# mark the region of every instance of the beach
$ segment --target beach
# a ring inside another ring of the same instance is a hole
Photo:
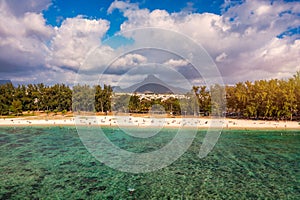
[[[234,119],[226,118],[222,119],[204,118],[185,117],[179,118],[170,118],[148,117],[120,116],[80,116],[55,118],[43,119],[36,117],[35,118],[29,117],[7,118],[0,118],[0,126],[75,126],[79,126],[83,125],[90,126],[112,126],[147,127],[173,127],[178,128],[182,127],[193,128],[204,128],[215,127],[227,129],[282,129],[280,130],[289,129],[300,129],[300,125],[299,122],[293,121],[278,121],[256,120]]]

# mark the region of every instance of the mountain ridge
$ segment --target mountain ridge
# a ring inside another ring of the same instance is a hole
[[[165,94],[184,94],[188,92],[188,90],[178,87],[170,86],[172,85],[167,84],[152,74],[150,74],[141,82],[137,83],[133,85],[123,89],[119,86],[116,86],[113,88],[114,92],[127,93],[136,93],[134,92],[141,93],[146,93]]]

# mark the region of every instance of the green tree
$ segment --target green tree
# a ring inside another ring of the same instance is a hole
[[[9,114],[10,107],[13,101],[15,89],[13,85],[10,83],[6,83],[8,84],[0,85],[0,110],[1,114],[5,115]]]
[[[95,92],[93,88],[92,88],[88,85],[82,85],[82,86],[78,84],[79,85],[74,86],[73,89],[73,94],[72,98],[73,104],[73,111],[83,111],[88,112],[95,111]]]
[[[177,98],[171,97],[166,100],[162,102],[162,104],[167,112],[174,115],[180,115],[181,113],[180,101]]]
[[[97,112],[101,111],[103,114],[103,112],[107,112],[111,110],[111,106],[112,90],[111,86],[104,85],[103,89],[102,90],[101,86],[97,85],[96,87],[95,85],[95,108]]]
[[[112,99],[112,106],[113,106],[112,110],[118,112],[126,113],[129,112],[129,105],[130,97],[132,96],[125,94],[123,95],[117,95],[119,96],[114,95]]]
[[[187,97],[183,99],[180,99],[181,113],[183,115],[194,115],[196,110],[196,113],[199,109],[200,108],[198,104],[198,100],[194,93],[194,92],[190,91],[192,92],[188,92],[185,96]]]
[[[137,113],[140,112],[140,101],[139,97],[135,94],[131,96],[129,102],[128,106],[129,112],[133,113]]]
[[[18,115],[21,113],[22,113],[22,102],[19,100],[13,100],[12,105],[10,107],[10,111],[15,114]]]
[[[211,96],[209,90],[205,87],[207,86],[193,86],[192,91],[193,91],[196,98],[196,102],[194,102],[194,106],[193,106],[195,110],[194,111],[194,115],[198,115],[196,114],[200,112],[205,114],[203,115],[208,115],[211,111]]]
[[[211,86],[210,91],[211,95],[209,95],[205,89],[203,92],[205,94],[204,103],[206,109],[205,110],[206,112],[210,111],[212,115],[217,116],[222,116],[226,110],[226,100],[225,87],[218,84],[216,84]]]
[[[300,71],[298,71],[293,77],[293,79],[292,79],[295,85],[294,93],[295,95],[295,111],[296,115],[300,116]]]
[[[297,72],[293,77],[287,80],[282,80],[272,79],[268,81],[264,80],[259,80],[252,83],[248,81],[242,83],[238,83],[234,86],[226,87],[227,106],[229,111],[240,112],[242,116],[254,118],[271,119],[293,119],[293,115],[299,115],[300,99],[300,72]]]

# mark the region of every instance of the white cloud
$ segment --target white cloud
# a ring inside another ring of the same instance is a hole
[[[30,70],[39,66],[45,66],[45,58],[48,54],[49,50],[46,44],[50,39],[53,33],[52,28],[46,25],[45,20],[41,14],[29,12],[24,13],[23,15],[19,17],[11,13],[10,9],[6,1],[1,1],[0,4],[0,64],[1,62],[0,70],[4,70],[1,68],[6,68],[6,71],[10,71],[19,70],[23,71],[26,70]]]
[[[252,80],[263,77],[257,77],[265,74],[265,78],[280,77],[286,77],[286,75],[292,76],[299,67],[299,42],[295,37],[277,38],[278,35],[290,28],[299,26],[300,22],[300,2],[292,2],[274,1],[272,4],[270,1],[246,0],[245,2],[229,7],[222,15],[218,15],[209,13],[195,13],[191,14],[187,13],[169,13],[164,10],[132,9],[128,6],[121,10],[127,19],[121,26],[121,30],[127,34],[125,30],[130,30],[147,27],[156,27],[179,32],[186,35],[203,46],[215,60],[219,63],[218,66],[226,82],[234,82],[243,79],[248,79]],[[142,36],[157,43],[163,41],[154,34]],[[126,35],[139,41],[142,39],[132,35]],[[174,40],[177,44],[179,49],[183,48],[178,41]],[[267,52],[266,57],[261,57],[262,52]]]
[[[172,59],[171,59],[167,61],[163,64],[171,67],[181,67],[186,66],[190,63],[185,60],[179,59],[180,60],[176,59],[178,60]]]
[[[51,42],[51,52],[49,59],[50,65],[61,66],[67,66],[72,68],[77,69],[83,64],[87,55],[93,50],[101,44],[101,39],[105,34],[109,27],[109,21],[100,19],[99,20],[95,20],[86,19],[81,16],[78,16],[74,18],[68,18],[64,20],[62,24],[59,28],[55,28],[55,35]]]
[[[51,83],[60,81],[64,81],[68,82],[72,79],[69,75],[75,76],[74,71],[69,69],[77,70],[84,61],[89,51],[101,44],[101,40],[110,26],[107,20],[96,19],[98,20],[85,19],[80,16],[64,20],[60,27],[55,27],[47,25],[44,16],[40,13],[49,6],[50,1],[46,0],[32,0],[16,1],[12,1],[0,1],[0,78],[7,79],[11,79],[17,82],[26,81],[28,80],[22,76],[30,77],[33,82],[44,82]],[[111,53],[111,48],[103,46],[97,51],[102,51],[103,57],[107,58]],[[83,67],[90,67],[88,64]],[[50,82],[49,78],[53,79]],[[40,81],[35,81],[36,78]]]
[[[46,25],[45,19],[43,18],[42,14],[31,13],[27,12],[26,14],[25,12],[23,19],[23,23],[26,28],[26,35],[27,37],[31,35],[33,36],[40,37],[40,39],[48,40],[53,34],[53,31],[51,27]]]
[[[136,66],[147,62],[147,58],[141,55],[137,54],[128,54],[123,57],[117,59],[112,65],[114,67],[131,66]]]
[[[221,62],[225,60],[227,56],[227,54],[223,52],[224,53],[222,53],[216,57],[216,62]]]
[[[110,74],[114,74],[121,75],[127,72],[131,69],[135,67],[138,67],[146,63],[147,63],[147,58],[139,54],[132,53],[119,57],[116,56],[118,55],[114,52],[112,52],[109,58],[112,60],[108,61],[107,60],[108,65],[102,67],[105,67],[104,71],[106,71],[102,73]],[[109,63],[109,62],[113,60],[115,60],[111,63]],[[99,59],[98,55],[97,57],[97,61]],[[101,66],[98,67],[101,68]]]
[[[138,5],[137,4],[121,1],[116,0],[112,3],[111,4],[107,11],[108,13],[109,14],[113,12],[113,10],[118,9],[124,11],[129,9],[131,10],[138,9]]]
[[[121,25],[121,31],[150,27],[155,27],[177,32],[185,35],[203,46],[216,62],[227,83],[233,83],[237,81],[252,80],[260,78],[283,78],[292,76],[300,67],[300,41],[295,35],[278,38],[277,36],[289,29],[298,27],[300,23],[300,2],[294,2],[247,0],[237,4],[226,0],[224,4],[224,12],[220,15],[209,13],[194,13],[182,11],[177,13],[170,13],[165,10],[159,10],[139,9],[138,4],[120,1],[114,1],[106,12],[111,13],[116,9],[120,10],[127,19]],[[49,7],[51,0],[1,0],[0,5],[0,68],[1,76],[15,74],[14,79],[20,81],[25,73],[34,80],[34,76],[42,82],[57,77],[62,80],[70,81],[79,67],[86,76],[96,77],[95,72],[101,73],[105,70],[112,60],[120,55],[119,51],[101,43],[110,26],[110,22],[103,19],[87,19],[82,16],[65,19],[60,27],[47,26],[45,19],[41,12]],[[177,51],[165,56],[161,53],[156,54],[152,52],[137,53],[133,52],[119,58],[110,67],[105,77],[116,77],[127,71],[133,67],[156,61],[163,64],[179,68],[183,71],[187,71],[188,67],[184,68],[189,62],[181,59],[181,55],[174,56],[170,54],[181,52],[190,46],[183,46],[180,40],[170,39],[171,35],[164,35],[155,32],[147,35],[140,34],[132,35],[123,31],[124,36],[132,37],[136,44],[152,44],[176,47]],[[191,70],[186,76],[194,75]],[[31,73],[40,73],[37,75],[28,75]]]

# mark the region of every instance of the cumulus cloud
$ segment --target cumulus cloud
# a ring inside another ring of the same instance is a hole
[[[205,47],[217,64],[226,82],[234,82],[241,79],[248,79],[253,80],[258,78],[255,74],[247,73],[257,70],[266,76],[264,78],[280,77],[283,73],[291,76],[296,70],[300,70],[298,63],[299,51],[298,40],[292,37],[284,38],[276,37],[288,29],[299,26],[300,22],[300,3],[296,2],[270,1],[248,0],[240,4],[237,4],[226,9],[222,15],[207,13],[169,13],[165,10],[131,9],[130,5],[124,6],[120,10],[127,19],[121,26],[122,31],[130,30],[143,27],[157,27],[165,29],[177,31],[186,35]],[[281,56],[270,54],[275,49],[282,49]],[[157,40],[151,35],[143,36],[154,42]],[[268,52],[268,59],[261,57],[262,52]],[[272,60],[276,60],[276,63],[271,63]],[[179,43],[177,48],[182,48]],[[134,38],[134,35],[130,36]]]
[[[107,13],[110,14],[116,9],[124,11],[127,10],[134,10],[138,9],[138,4],[134,3],[132,3],[121,1],[116,0],[112,3],[111,4],[109,8],[108,7]]]
[[[176,59],[171,59],[167,61],[163,64],[171,67],[178,67],[187,66],[189,64],[186,60],[178,59],[180,60]]]
[[[113,61],[112,66],[117,68],[125,66],[136,66],[147,62],[147,58],[141,55],[137,54],[128,54],[120,58],[118,58],[114,63]]]
[[[133,53],[129,53],[124,55],[122,54],[118,54],[118,52],[111,48],[107,46],[100,46],[88,56],[83,65],[80,66],[80,70],[79,73],[82,74],[98,74],[98,76],[115,75],[121,75],[127,72],[135,67],[138,67],[143,65],[147,63],[147,58],[139,54]]]
[[[84,63],[85,59],[89,52],[93,50],[101,44],[101,39],[105,34],[109,27],[109,21],[100,19],[98,20],[92,20],[86,19],[81,16],[78,16],[74,18],[68,18],[64,20],[62,24],[59,28],[55,27],[55,35],[51,41],[51,52],[49,60],[49,65],[62,66],[67,66],[72,68],[77,69]]]
[[[50,5],[51,0],[31,0],[17,1],[13,0],[8,1],[2,0],[0,4],[0,78],[5,79],[11,79],[16,82],[27,82],[25,77],[31,77],[31,81],[38,79],[42,82],[54,82],[49,80],[50,77],[57,81],[55,77],[65,77],[61,80],[69,81],[68,76],[76,71],[84,61],[89,52],[101,44],[101,39],[105,34],[109,27],[109,21],[100,19],[86,19],[81,16],[65,19],[60,27],[55,27],[47,25],[44,16],[40,13]],[[102,46],[98,51],[102,51],[103,57],[107,57],[107,54],[111,54],[111,48]],[[45,73],[49,73],[48,78],[43,78]],[[84,65],[87,69],[91,65]],[[34,80],[31,75],[36,76]]]
[[[252,80],[260,78],[283,78],[292,76],[300,67],[300,46],[299,33],[277,37],[286,31],[300,26],[300,2],[247,0],[236,3],[236,1],[225,1],[222,14],[202,13],[193,13],[193,4],[187,4],[188,10],[184,9],[177,13],[170,13],[165,10],[140,9],[137,3],[130,3],[126,1],[114,1],[107,10],[108,15],[117,9],[122,12],[126,19],[121,25],[121,34],[132,39],[135,45],[164,46],[179,50],[163,54],[163,49],[155,53],[149,49],[142,51],[131,52],[119,57],[120,53],[119,49],[108,46],[101,42],[110,27],[110,21],[103,19],[88,19],[83,16],[64,19],[60,27],[48,26],[44,17],[41,13],[51,5],[51,0],[1,0],[0,5],[0,78],[11,77],[19,82],[26,81],[22,75],[24,74],[34,80],[34,76],[42,82],[56,77],[69,82],[79,69],[87,81],[97,76],[95,72],[102,74],[105,70],[104,79],[109,82],[110,78],[116,78],[134,67],[151,63],[159,63],[178,69],[184,77],[194,79],[196,83],[199,76],[195,76],[195,69],[189,63],[189,57],[179,55],[191,46],[182,45],[183,43],[170,35],[155,31],[135,34],[126,31],[135,29],[151,27],[173,31],[184,35],[204,47],[216,63],[226,83],[233,83],[237,81]],[[114,58],[118,58],[111,66],[107,68]]]
[[[34,1],[28,1],[1,1],[0,6],[0,78],[9,79],[17,83],[28,83],[30,79],[33,83],[37,79],[41,82],[47,79],[41,79],[42,75],[37,75],[45,72],[47,61],[46,63],[47,58],[51,52],[48,45],[55,32],[54,32],[53,27],[46,25],[46,21],[41,13],[31,12],[32,11],[39,11],[46,8],[50,1],[41,1],[34,3]]]
[[[250,77],[255,77],[261,79],[263,79],[267,77],[272,78],[289,78],[296,71],[294,70],[300,71],[300,40],[296,40],[292,42],[288,41],[290,39],[284,39],[274,38],[268,42],[265,46],[249,53],[245,53],[240,55],[239,60],[235,63],[241,63],[244,61],[248,61],[243,65],[246,67],[241,67],[235,66],[235,68],[240,70],[235,72],[235,75],[238,75],[238,80],[241,81],[246,79]],[[252,66],[254,62],[256,65]]]
[[[13,72],[17,70],[20,71],[30,70],[34,70],[34,68],[40,67],[45,65],[45,57],[49,54],[49,50],[46,44],[50,39],[53,33],[52,28],[46,25],[45,20],[41,14],[29,12],[23,13],[23,15],[19,17],[13,14],[10,10],[10,8],[6,1],[1,1],[0,4],[0,62],[1,64],[0,69],[1,71],[5,70],[6,72],[11,71]]]

